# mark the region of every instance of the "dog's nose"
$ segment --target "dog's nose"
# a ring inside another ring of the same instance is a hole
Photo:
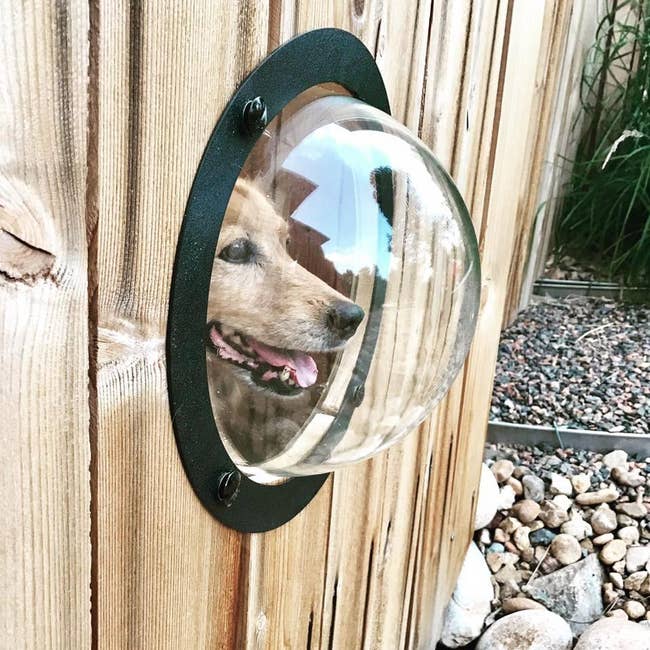
[[[347,302],[339,301],[330,306],[327,313],[327,320],[329,328],[336,333],[342,338],[348,339],[354,334],[358,326],[364,318],[364,313],[363,309],[353,302]]]

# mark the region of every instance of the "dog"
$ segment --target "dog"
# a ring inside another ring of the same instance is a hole
[[[326,368],[324,358],[343,349],[355,333],[366,315],[361,307],[299,264],[288,252],[290,223],[279,214],[272,202],[249,181],[239,179],[236,184],[225,214],[215,255],[208,303],[207,326],[207,351],[208,375],[212,405],[218,427],[228,450],[243,458],[244,464],[260,462],[281,451],[300,430],[318,399],[326,377],[319,377],[319,364]]]

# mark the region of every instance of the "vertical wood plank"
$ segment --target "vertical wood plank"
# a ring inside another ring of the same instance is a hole
[[[289,0],[222,3],[196,2],[130,3],[101,3],[99,46],[99,304],[97,471],[98,585],[98,639],[101,647],[271,649],[284,648],[385,649],[426,647],[434,642],[469,539],[499,331],[506,297],[507,265],[502,264],[512,253],[519,205],[527,186],[519,170],[528,160],[534,102],[545,100],[547,90],[535,86],[548,28],[544,4],[494,0],[448,3],[413,0],[403,4],[369,0],[331,0],[320,4]],[[452,172],[468,202],[480,238],[484,276],[481,316],[476,341],[463,374],[427,423],[393,449],[364,464],[337,472],[307,509],[286,526],[263,535],[240,535],[224,528],[205,513],[191,491],[177,457],[168,411],[163,350],[169,285],[176,239],[191,182],[209,133],[237,84],[268,51],[297,33],[323,26],[338,26],[356,33],[375,55],[385,77],[395,116],[417,131]]]
[[[511,321],[519,310],[528,304],[532,294],[533,284],[543,271],[551,243],[553,221],[561,201],[562,188],[570,173],[570,161],[575,151],[582,126],[580,91],[582,71],[594,40],[598,22],[607,10],[604,0],[574,0],[570,2],[557,2],[553,13],[546,60],[541,62],[546,72],[540,83],[545,85],[543,94],[539,99],[539,124],[531,123],[531,143],[530,192],[528,201],[521,205],[517,238],[510,271],[507,304],[504,319],[506,323]]]
[[[245,625],[245,600],[250,540],[215,523],[193,494],[178,457],[170,419],[165,375],[164,344],[169,290],[176,242],[191,182],[211,130],[237,84],[267,51],[267,14],[261,2],[101,2],[99,42],[98,223],[98,425],[97,429],[98,641],[101,648],[242,648]]]
[[[0,387],[0,437],[4,458],[0,487],[2,491],[0,589],[0,646],[8,648],[82,649],[90,646],[90,529],[87,270],[85,185],[86,181],[87,64],[88,9],[83,3],[3,3],[0,27],[0,189],[0,366],[4,375]]]

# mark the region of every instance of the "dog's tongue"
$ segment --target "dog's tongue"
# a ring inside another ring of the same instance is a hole
[[[282,367],[286,366],[295,372],[295,381],[300,387],[305,388],[313,385],[316,381],[318,372],[316,363],[312,357],[302,352],[296,351],[281,350],[267,345],[254,339],[250,339],[250,345],[254,349],[258,356],[269,364],[276,367]]]

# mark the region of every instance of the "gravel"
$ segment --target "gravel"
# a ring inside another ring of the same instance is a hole
[[[539,600],[532,589],[536,578],[553,575],[562,593],[573,593],[576,588],[573,572],[562,569],[587,559],[602,567],[600,581],[591,594],[604,615],[620,616],[634,620],[645,619],[650,621],[650,457],[629,457],[621,449],[607,455],[576,449],[556,449],[543,445],[532,447],[520,445],[487,444],[485,456],[487,465],[497,478],[504,466],[513,467],[513,476],[533,477],[543,485],[542,508],[522,495],[511,508],[498,510],[489,525],[476,531],[474,538],[492,573],[495,597],[488,623],[502,615],[512,606],[510,599],[530,598]],[[559,474],[585,492],[573,490],[569,495],[554,494]],[[641,479],[634,486],[617,480],[621,475],[608,466],[614,459],[626,475]],[[584,497],[603,493],[616,496],[604,503],[600,498],[584,499]],[[544,601],[544,605],[559,614],[562,603]],[[638,508],[633,517],[625,514],[631,505]],[[544,517],[551,512],[563,512],[563,517]],[[499,481],[501,491],[508,485],[505,481]]]
[[[491,411],[491,419],[505,422],[641,434],[650,434],[650,306],[622,303],[602,298],[571,297],[562,299],[547,299],[532,305],[520,314],[516,321],[503,332],[500,343]]]

